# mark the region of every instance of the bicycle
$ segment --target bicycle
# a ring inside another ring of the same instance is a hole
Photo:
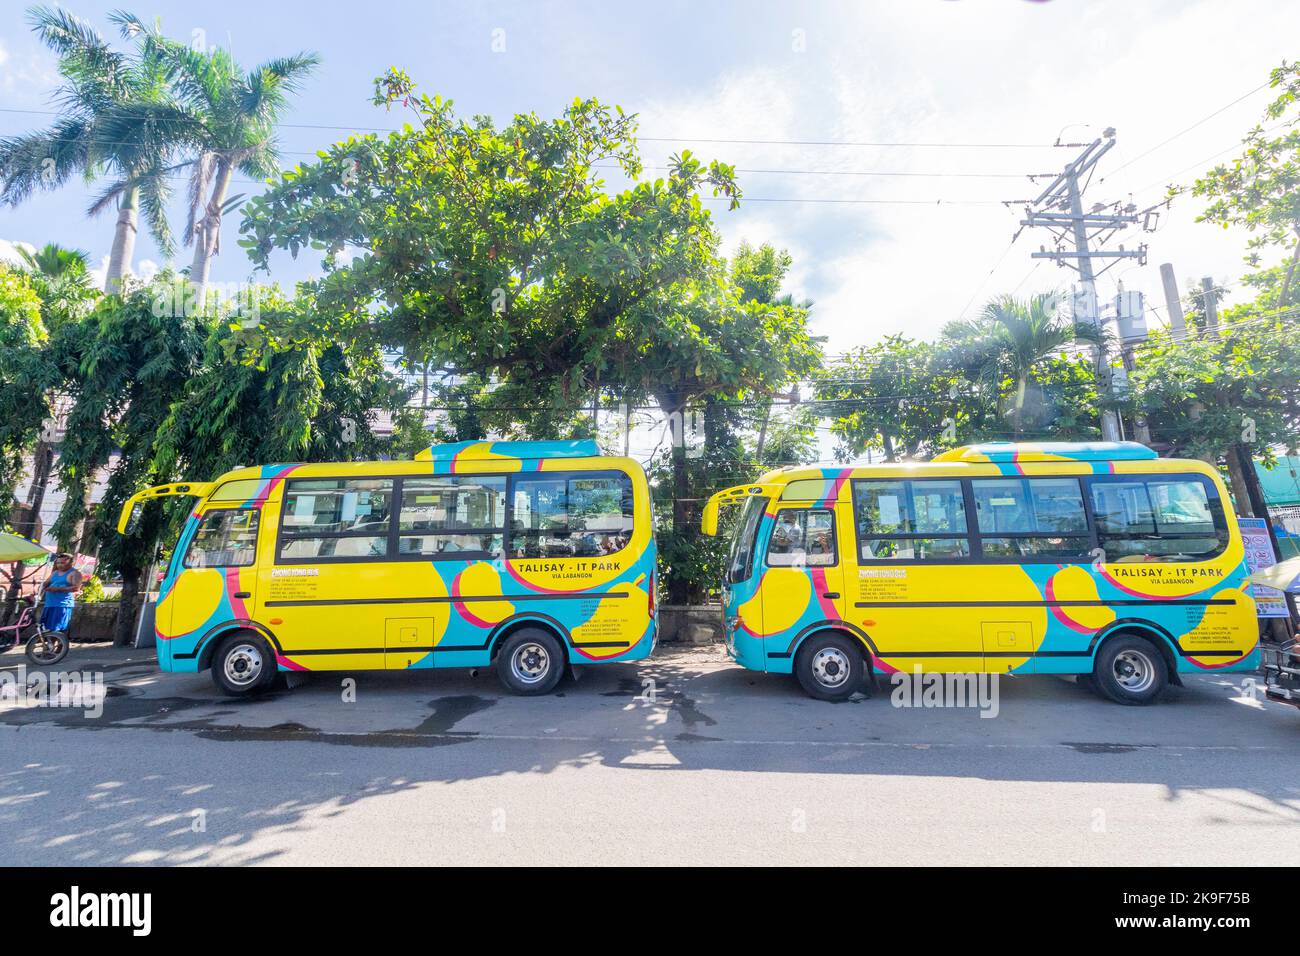
[[[0,627],[0,635],[8,634],[12,636],[8,640],[0,636],[0,651],[23,641],[22,633],[34,624],[35,630],[25,641],[25,655],[32,664],[43,666],[57,664],[67,656],[70,646],[67,633],[45,629],[40,620],[40,605],[30,605],[20,601],[19,616],[14,624]]]

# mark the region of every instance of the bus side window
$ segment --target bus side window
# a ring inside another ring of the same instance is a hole
[[[1218,497],[1210,498],[1212,487],[1200,477],[1153,477],[1147,478],[1093,479],[1091,493],[1099,540],[1109,561],[1148,561],[1204,559],[1214,556],[1226,546],[1227,530]]]
[[[634,527],[634,500],[631,478],[620,472],[581,472],[512,477],[510,496],[512,509],[509,548],[511,558],[566,557],[598,557],[617,553],[630,542]]]
[[[853,481],[854,512],[860,560],[925,560],[964,559],[970,555],[969,532],[961,481],[948,479],[924,479],[914,480],[883,479]]]
[[[1030,478],[979,478],[971,481],[983,557],[994,559],[1086,559],[1091,543],[1079,480],[1073,477],[1034,477]]]

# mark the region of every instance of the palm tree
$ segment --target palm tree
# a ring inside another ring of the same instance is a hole
[[[235,171],[262,181],[280,170],[274,128],[290,97],[319,63],[319,57],[310,51],[269,61],[245,72],[228,51],[217,47],[202,52],[163,36],[157,29],[149,30],[139,20],[123,18],[145,37],[146,48],[166,64],[167,78],[179,104],[192,118],[186,130],[186,145],[194,154],[190,161],[189,208],[184,241],[195,248],[189,277],[201,296],[209,277],[212,259],[219,253],[222,216],[240,203],[243,195],[227,196]]]
[[[66,248],[56,243],[49,243],[33,253],[24,248],[18,250],[28,269],[51,278],[82,278],[87,274],[88,264],[88,254],[82,250]]]
[[[1094,324],[1066,319],[1059,315],[1056,306],[1059,297],[1053,293],[1042,293],[1027,299],[1017,299],[1010,295],[997,296],[987,303],[976,321],[949,327],[948,336],[961,344],[965,352],[961,362],[973,379],[996,382],[1010,376],[1014,384],[1010,415],[1012,428],[1016,439],[1022,438],[1027,394],[1037,366],[1073,343],[1082,342],[1099,348],[1103,343],[1103,332]]]
[[[163,255],[170,255],[173,244],[165,213],[169,176],[177,167],[170,165],[183,128],[191,121],[171,100],[162,59],[138,43],[130,55],[114,51],[94,28],[63,10],[35,6],[27,17],[42,42],[57,54],[64,82],[56,94],[62,113],[49,129],[0,140],[0,167],[5,173],[0,200],[16,206],[38,189],[56,189],[78,173],[88,182],[108,175],[112,179],[87,210],[94,216],[115,205],[118,213],[104,289],[116,292],[132,258],[141,210]],[[116,13],[110,19],[119,25],[126,40],[136,38],[135,19]]]

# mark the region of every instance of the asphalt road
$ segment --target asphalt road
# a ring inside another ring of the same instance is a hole
[[[302,686],[247,703],[220,697],[207,676],[161,675],[147,652],[76,646],[62,666],[106,674],[102,714],[16,702],[0,703],[0,855],[13,864],[437,864],[610,863],[633,864],[820,863],[1108,865],[1293,863],[1300,855],[1300,710],[1255,699],[1241,690],[1242,675],[1196,676],[1151,708],[1127,708],[1103,701],[1065,678],[1003,679],[995,718],[973,708],[898,708],[887,688],[836,706],[807,699],[791,678],[752,674],[728,664],[717,649],[667,653],[643,664],[591,667],[547,698],[525,699],[504,695],[491,673],[357,674],[354,701],[344,700],[343,675],[317,675]],[[0,666],[12,669],[23,660],[13,652],[0,656]]]

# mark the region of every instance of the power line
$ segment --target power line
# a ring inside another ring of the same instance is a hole
[[[938,197],[931,199],[894,199],[827,197],[761,197],[743,196],[740,202],[765,203],[870,205],[944,206],[1000,206],[1005,204],[997,200],[973,200]],[[239,185],[267,187],[280,185],[272,180],[259,181],[232,177],[230,183]],[[165,178],[175,181],[189,181],[191,177],[180,171],[161,175]],[[703,201],[731,202],[730,197],[703,196]],[[828,171],[792,171],[812,174],[824,173]],[[299,155],[316,156],[316,152],[300,152]],[[909,175],[904,173],[882,173],[878,175]],[[877,175],[872,173],[865,173],[861,175]]]
[[[979,293],[984,287],[992,276],[1001,265],[1014,246],[1020,235],[1020,231],[1017,231],[1007,246],[973,291],[968,299],[958,314],[958,321],[962,318]]]
[[[779,146],[860,147],[889,148],[895,147],[912,148],[950,148],[969,149],[1002,148],[1041,149],[1056,148],[1067,144],[1053,143],[969,142],[911,142],[787,140],[743,139],[688,137],[665,137],[637,136],[641,140],[656,142],[671,142],[684,141],[720,144],[770,145]]]
[[[1241,149],[1243,145],[1240,141],[1203,159],[1191,164],[1169,175],[1161,177],[1134,191],[1132,195],[1137,195],[1145,192],[1154,186],[1163,184],[1168,185],[1173,185],[1172,181],[1192,169],[1203,169],[1205,165],[1231,152]],[[1293,121],[1284,121],[1266,129],[1262,132],[1270,133],[1289,125]]]
[[[785,168],[781,169],[736,167],[736,174],[752,175],[756,174],[885,177],[946,178],[1011,179],[1033,178],[1023,173],[984,173],[960,172],[902,171],[848,170],[804,169]],[[674,168],[668,165],[642,164],[644,169],[667,171]],[[592,164],[592,169],[621,169],[618,165],[600,164]]]
[[[1049,149],[1069,144],[1051,143],[995,142],[931,142],[885,141],[805,140],[723,138],[684,136],[659,136],[637,135],[636,139],[649,142],[703,142],[720,144],[851,147],[898,148],[947,148],[970,149],[1013,148],[1022,149]],[[279,123],[276,127],[290,129],[334,130],[350,132],[401,133],[405,127],[376,127],[361,125],[346,125],[291,123]],[[60,111],[11,108],[0,108],[0,113],[32,115],[61,115]]]
[[[1099,184],[1103,182],[1108,178],[1207,122],[1211,119],[1260,91],[1271,85],[1271,80],[1258,86],[1216,110],[1145,151],[1141,153],[1112,170],[1108,176],[1100,179]]]

